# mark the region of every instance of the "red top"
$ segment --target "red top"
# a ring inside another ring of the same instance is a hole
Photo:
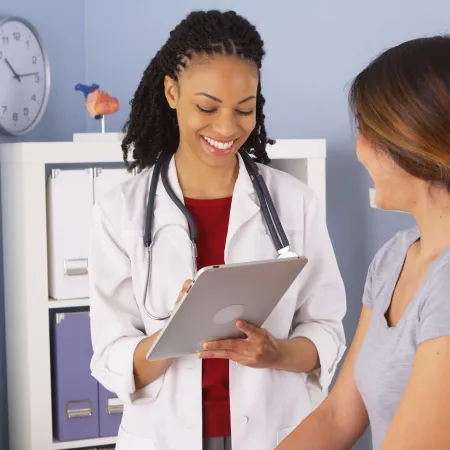
[[[185,198],[185,204],[196,223],[198,234],[198,241],[197,245],[198,255],[197,263],[198,269],[211,265],[224,264],[224,252],[229,220],[232,197],[220,199],[202,200]],[[203,434],[204,438],[231,436],[229,385],[229,361],[222,359],[209,359],[203,361],[202,387],[203,391]]]

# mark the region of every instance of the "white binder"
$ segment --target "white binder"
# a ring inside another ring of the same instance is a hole
[[[88,256],[91,218],[93,204],[117,185],[134,176],[122,168],[90,168],[86,169],[63,170],[57,169],[52,170],[47,186],[48,253],[49,263],[49,296],[54,299],[61,300],[89,297],[88,266]]]
[[[88,272],[88,252],[90,229],[90,220],[94,198],[93,183],[93,169],[67,170],[53,169],[47,185],[48,254],[49,260],[49,297],[59,300],[65,299],[84,298],[89,297]]]
[[[119,184],[131,178],[133,174],[128,172],[125,168],[110,168],[106,169],[98,168],[94,170],[94,203],[100,199],[105,195],[113,188]]]

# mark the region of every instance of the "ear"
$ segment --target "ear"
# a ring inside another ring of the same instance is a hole
[[[170,107],[173,109],[176,109],[176,107],[178,99],[178,86],[177,81],[170,77],[171,76],[166,75],[164,79],[164,89],[165,95]]]

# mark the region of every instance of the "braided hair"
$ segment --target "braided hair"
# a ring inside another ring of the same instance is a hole
[[[263,42],[255,27],[244,18],[232,11],[223,12],[213,10],[192,12],[173,29],[168,40],[157,53],[144,72],[142,79],[130,103],[131,107],[129,118],[124,127],[125,135],[121,145],[125,164],[130,172],[135,168],[139,171],[147,167],[152,167],[162,152],[176,152],[180,137],[176,113],[169,105],[164,95],[164,79],[166,75],[176,80],[191,58],[197,55],[213,55],[234,56],[253,62],[260,71],[264,53]],[[249,137],[241,148],[247,152],[259,163],[268,164],[270,160],[265,149],[266,145],[276,142],[267,137],[264,121],[263,107],[265,102],[259,80],[257,91],[256,125]],[[131,149],[134,161],[129,163],[128,156]]]

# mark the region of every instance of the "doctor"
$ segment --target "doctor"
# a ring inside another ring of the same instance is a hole
[[[91,367],[95,378],[125,403],[116,450],[226,450],[271,450],[312,411],[309,389],[326,390],[345,349],[342,319],[346,310],[344,289],[318,200],[307,186],[290,175],[259,165],[293,252],[309,257],[308,264],[260,330],[247,323],[236,324],[247,334],[246,339],[214,342],[200,354],[150,363],[145,356],[195,271],[206,265],[276,258],[278,254],[240,151],[252,154],[258,163],[267,164],[269,160],[265,148],[269,141],[265,129],[260,79],[261,62],[264,54],[263,43],[254,26],[234,12],[193,12],[172,31],[168,40],[151,61],[134,96],[122,146],[125,160],[132,149],[134,162],[128,163],[130,170],[137,167],[139,174],[112,191],[94,207],[90,253],[91,308],[93,355]],[[191,238],[196,230],[198,258],[193,258]],[[147,245],[151,245],[153,259],[149,262]],[[161,177],[153,177],[154,170],[161,170]]]

